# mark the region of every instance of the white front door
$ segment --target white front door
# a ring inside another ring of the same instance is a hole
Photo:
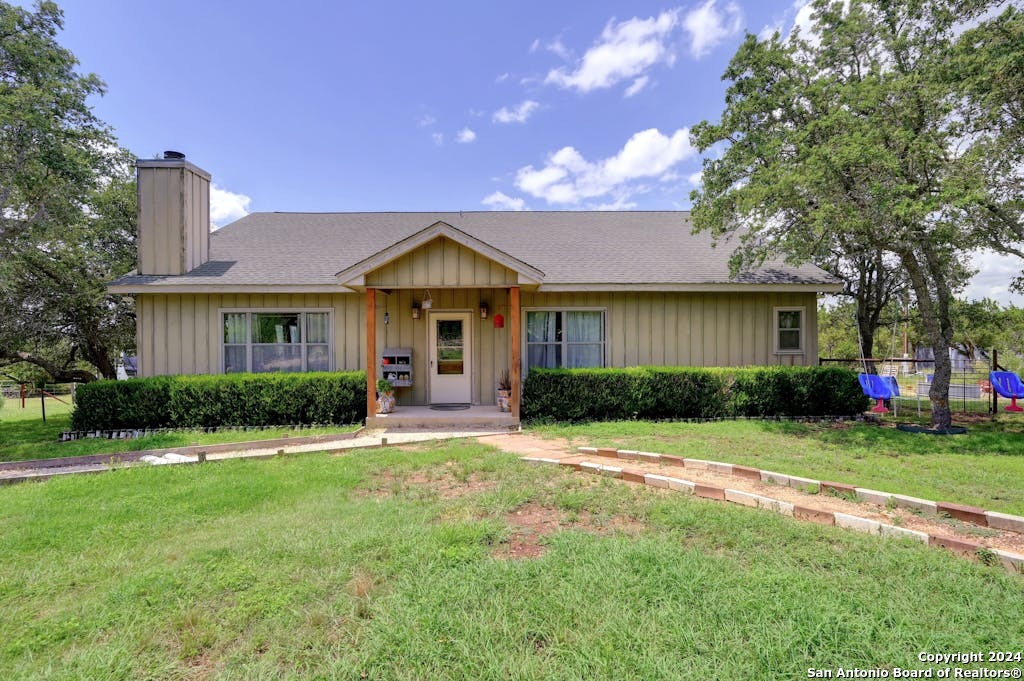
[[[438,312],[430,314],[430,351],[429,362],[430,384],[430,400],[431,404],[452,403],[471,403],[471,358],[470,325],[473,314],[466,312]]]

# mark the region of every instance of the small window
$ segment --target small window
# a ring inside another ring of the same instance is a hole
[[[526,311],[526,351],[527,370],[531,367],[556,368],[562,367],[567,368],[604,367],[605,347],[605,324],[603,310],[575,310],[569,309]]]
[[[330,369],[330,316],[328,312],[223,312],[224,373],[247,372],[280,372],[325,371]]]
[[[775,308],[775,352],[780,353],[803,353],[804,316],[804,307],[795,308]]]

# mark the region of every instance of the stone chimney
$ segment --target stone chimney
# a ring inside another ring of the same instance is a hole
[[[142,275],[182,275],[208,261],[210,244],[210,174],[187,161],[181,152],[166,151],[163,159],[140,159],[136,161],[138,201],[138,253],[137,272]]]

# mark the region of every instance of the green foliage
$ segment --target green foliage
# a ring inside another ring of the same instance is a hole
[[[625,369],[531,369],[524,386],[523,417],[530,420],[581,421],[632,419],[704,418],[739,416],[797,416],[850,415],[863,411],[869,405],[853,372],[843,368],[825,367],[693,368],[688,367],[640,367]]]
[[[103,93],[106,87],[96,75],[77,73],[78,61],[71,52],[57,43],[56,36],[64,26],[62,12],[54,2],[39,2],[33,11],[0,1],[0,186],[0,249],[11,236],[50,223],[59,224],[73,222],[80,214],[84,197],[96,187],[105,162],[103,147],[111,142],[110,130],[94,116],[89,99]]]
[[[376,383],[376,391],[381,394],[390,393],[394,393],[394,388],[390,381],[383,378],[379,378]]]
[[[72,427],[77,430],[93,430],[172,427],[177,428],[256,425],[325,424],[346,424],[362,421],[365,404],[365,372],[315,373],[241,374],[201,376],[169,376],[121,381],[100,381],[82,385],[77,389],[75,410],[72,417]]]
[[[949,426],[948,393],[950,366],[945,350],[953,340],[949,304],[967,275],[968,253],[979,248],[1022,255],[1024,200],[1024,148],[970,109],[985,106],[963,92],[963,76],[981,84],[986,74],[1012,85],[989,68],[1004,68],[1019,52],[1019,40],[988,40],[1007,27],[1020,28],[1012,7],[1002,12],[999,0],[891,2],[880,0],[812,0],[813,36],[799,31],[763,40],[748,34],[723,75],[730,82],[721,119],[693,126],[693,142],[702,151],[725,148],[704,158],[701,188],[692,193],[694,225],[719,237],[738,233],[733,263],[736,271],[780,256],[795,261],[821,261],[835,254],[877,254],[898,263],[910,283],[930,348],[936,348],[936,372],[931,394],[935,426]],[[957,69],[955,56],[969,54],[975,44],[988,44],[1005,59],[968,63],[979,72]],[[962,37],[963,25],[978,22],[968,37]],[[1019,89],[1013,92],[1014,111],[1019,111]]]
[[[115,356],[134,345],[133,303],[130,298],[108,296],[104,283],[130,270],[134,264],[136,204],[131,155],[117,148],[109,129],[93,115],[89,99],[104,92],[103,84],[95,74],[80,74],[75,56],[56,42],[64,20],[55,2],[39,2],[32,11],[0,1],[0,255],[0,366],[25,361],[42,368],[56,381],[92,381],[97,373],[113,379]]]

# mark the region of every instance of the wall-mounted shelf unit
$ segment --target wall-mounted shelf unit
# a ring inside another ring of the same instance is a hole
[[[412,363],[412,348],[383,348],[378,376],[387,380],[395,387],[409,387],[413,386]]]

